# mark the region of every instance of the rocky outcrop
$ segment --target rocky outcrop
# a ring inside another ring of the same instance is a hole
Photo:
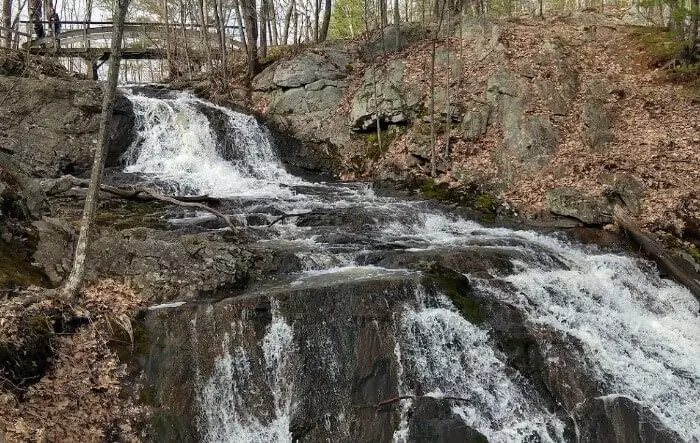
[[[376,128],[377,121],[382,128],[390,124],[406,124],[416,117],[420,112],[423,106],[420,94],[416,87],[410,85],[404,81],[404,63],[400,61],[392,61],[382,68],[375,68],[371,67],[366,70],[362,84],[352,99],[350,117],[350,125],[353,130],[360,131],[365,131]]]
[[[0,115],[0,150],[9,153],[25,174],[42,177],[57,176],[65,173],[78,174],[88,169],[92,164],[94,149],[96,145],[101,111],[102,92],[97,82],[78,80],[65,80],[54,78],[38,79],[0,76],[0,89],[6,91]],[[134,118],[130,102],[118,93],[114,116],[109,129],[109,148],[107,158],[107,166],[117,165],[119,158],[132,142]]]
[[[606,103],[608,96],[608,91],[609,87],[602,80],[596,80],[587,88],[586,99],[582,106],[582,113],[581,117],[584,128],[584,139],[588,146],[595,150],[602,150],[615,140],[612,130],[614,122],[614,115]]]
[[[267,68],[252,81],[254,102],[267,101],[267,113],[271,124],[279,133],[292,135],[305,143],[290,143],[286,139],[280,146],[281,159],[291,166],[316,172],[332,172],[336,146],[343,143],[337,140],[347,136],[330,122],[329,118],[333,110],[337,109],[347,92],[348,84],[345,79],[352,68],[353,54],[348,51],[330,48],[321,48],[313,52],[309,52],[273,65]]]
[[[613,222],[612,209],[607,201],[601,198],[597,199],[587,197],[577,190],[569,188],[558,188],[548,191],[546,194],[547,203],[549,211],[555,214],[574,218],[586,224],[593,225],[601,225]]]
[[[219,291],[244,287],[248,278],[248,267],[251,255],[240,247],[215,234],[187,235],[173,231],[166,231],[145,227],[139,227],[112,232],[107,232],[92,243],[88,263],[91,277],[112,277],[124,280],[140,291],[144,297],[155,301],[177,299],[187,299],[208,294],[212,295]]]

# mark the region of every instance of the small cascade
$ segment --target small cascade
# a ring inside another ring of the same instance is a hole
[[[262,197],[273,198],[293,195],[288,186],[301,180],[287,173],[277,161],[266,130],[251,116],[239,113],[202,101],[187,93],[179,93],[173,98],[167,99],[146,97],[132,94],[128,96],[133,103],[136,116],[136,140],[124,155],[125,171],[149,174],[166,183],[176,185],[181,194],[205,194],[216,197]],[[205,113],[201,111],[203,107],[221,114],[224,121],[226,136],[222,146]],[[223,158],[222,152],[235,151],[235,160],[228,161]]]
[[[293,330],[274,309],[272,322],[268,327],[262,342],[258,344],[262,351],[263,360],[261,368],[254,368],[256,363],[248,348],[242,344],[231,347],[231,341],[235,343],[238,334],[244,334],[245,325],[240,321],[233,325],[231,332],[225,334],[221,344],[222,352],[214,364],[212,375],[201,387],[200,407],[202,411],[205,440],[210,443],[230,443],[247,442],[251,443],[288,442],[293,441],[289,430],[293,372],[291,362],[293,351]],[[272,408],[263,407],[267,399],[273,403]],[[264,377],[256,377],[262,372]],[[264,385],[260,387],[260,381],[264,381]]]
[[[447,298],[440,294],[428,304],[424,293],[418,290],[419,306],[414,309],[407,309],[401,318],[400,354],[403,365],[403,395],[422,395],[437,398],[452,398],[452,413],[461,418],[467,426],[474,428],[488,438],[489,443],[524,441],[557,442],[564,441],[565,424],[557,417],[546,410],[537,393],[527,380],[505,365],[503,357],[496,354],[488,330],[471,324],[458,313]]]

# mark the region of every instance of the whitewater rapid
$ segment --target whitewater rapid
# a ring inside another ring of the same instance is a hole
[[[350,236],[347,229],[298,225],[294,216],[266,228],[270,236],[259,241],[295,244],[305,270],[291,286],[325,274],[341,274],[347,278],[368,278],[392,271],[360,264],[357,259],[377,245],[409,251],[475,247],[512,252],[511,270],[489,269],[489,276],[465,274],[477,289],[519,309],[530,321],[579,340],[586,358],[581,363],[610,394],[627,396],[649,407],[663,423],[687,441],[700,440],[700,320],[697,300],[684,287],[660,278],[652,265],[637,258],[577,244],[555,236],[501,228],[490,228],[431,208],[423,202],[411,202],[376,196],[367,184],[309,183],[287,172],[276,156],[271,135],[255,119],[182,93],[166,99],[129,94],[136,114],[137,139],[124,158],[127,172],[144,174],[188,194],[201,194],[244,201],[242,213],[230,214],[245,224],[247,214],[256,213],[273,223],[281,213],[300,213],[322,209],[344,211],[363,222],[360,233]],[[453,413],[494,442],[516,442],[536,434],[541,441],[565,441],[563,421],[534,400],[534,388],[526,378],[508,368],[500,352],[495,349],[489,328],[467,322],[444,295],[427,303],[423,292],[416,290],[417,304],[396,317],[396,357],[405,376],[399,389],[405,395],[416,395],[416,382],[427,395],[456,397],[471,400],[454,404]],[[202,425],[209,442],[247,442],[292,441],[289,430],[294,382],[295,355],[293,319],[286,319],[276,312],[263,340],[256,345],[262,349],[266,386],[260,387],[274,398],[274,410],[265,422],[251,412],[250,399],[241,394],[251,378],[251,358],[243,346],[231,351],[229,345],[246,325],[230,325],[212,376],[201,380]],[[226,147],[201,108],[226,116]],[[395,432],[395,442],[409,438],[405,422]],[[411,401],[404,401],[405,412]]]

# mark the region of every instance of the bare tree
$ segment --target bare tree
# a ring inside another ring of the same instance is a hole
[[[91,231],[98,202],[108,143],[108,127],[113,116],[113,112],[121,57],[121,52],[125,18],[130,0],[115,0],[114,31],[111,43],[111,52],[107,84],[104,92],[97,148],[95,152],[90,182],[84,206],[82,221],[73,264],[70,275],[62,289],[62,295],[67,300],[75,299],[84,279],[85,265]]]
[[[324,42],[327,38],[330,21],[332,6],[332,0],[325,0],[324,13],[323,23],[321,28],[320,33],[319,41]]]
[[[241,0],[242,13],[245,21],[245,28],[247,44],[248,70],[248,77],[252,79],[258,71],[258,54],[257,41],[258,37],[257,20],[256,4],[255,0]]]
[[[691,0],[691,21],[689,31],[688,40],[688,44],[689,54],[692,59],[697,50],[699,28],[700,14],[700,0]]]
[[[281,41],[282,44],[288,44],[289,29],[295,7],[295,0],[290,0],[286,10]]]
[[[267,55],[267,42],[268,44],[267,28],[269,9],[269,0],[261,0],[260,13],[259,21],[260,25],[259,32],[260,44],[259,48],[260,50],[260,54],[264,59]]]
[[[11,45],[12,38],[12,34],[10,30],[12,23],[12,0],[2,0],[2,24],[6,29],[4,30],[3,45],[4,47],[9,48]]]

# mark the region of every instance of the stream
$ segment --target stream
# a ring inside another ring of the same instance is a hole
[[[367,183],[311,182],[287,172],[275,153],[275,138],[253,118],[179,92],[157,98],[149,97],[127,89],[135,108],[138,138],[124,157],[125,172],[140,175],[168,192],[186,195],[205,194],[225,200],[222,208],[252,239],[250,249],[282,251],[295,262],[291,268],[223,300],[178,304],[153,310],[150,321],[159,344],[151,356],[151,378],[168,418],[155,439],[216,442],[368,441],[429,442],[700,441],[700,322],[698,302],[687,289],[660,277],[652,263],[610,248],[578,244],[564,236],[482,225],[441,209],[433,203],[377,195]],[[173,226],[216,222],[210,214],[196,212],[170,220]]]

